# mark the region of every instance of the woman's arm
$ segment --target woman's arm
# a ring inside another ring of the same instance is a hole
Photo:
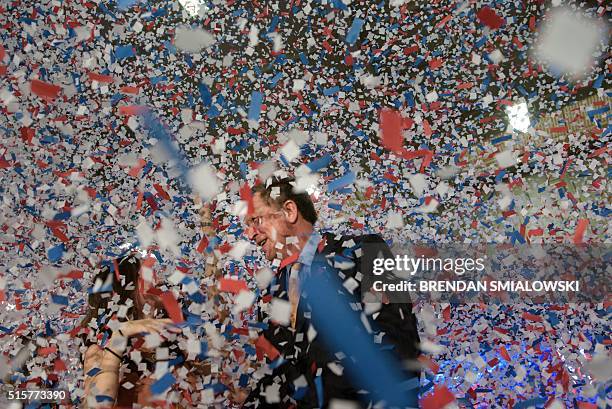
[[[201,231],[205,237],[210,238],[215,237],[215,231],[213,226],[212,213],[209,205],[201,202],[200,198],[197,195],[195,199],[196,204],[200,204],[201,206],[198,212],[200,219],[200,227]],[[205,269],[204,276],[207,277],[213,276],[217,278],[220,276],[220,271],[217,266],[218,261],[214,251],[211,254],[211,263],[207,263]]]
[[[120,382],[119,373],[122,358],[125,352],[128,338],[140,333],[159,333],[173,323],[170,319],[144,319],[139,320],[123,322],[118,331],[114,332],[109,341],[107,347],[103,349],[97,345],[90,346],[86,352],[84,362],[85,384],[85,408],[95,408],[112,407],[116,400]],[[99,369],[89,376],[90,371],[95,368]]]

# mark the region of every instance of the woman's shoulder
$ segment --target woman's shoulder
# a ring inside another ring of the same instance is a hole
[[[103,349],[98,345],[96,344],[92,344],[88,346],[83,355],[86,360],[89,358],[93,358],[99,356],[103,353]]]

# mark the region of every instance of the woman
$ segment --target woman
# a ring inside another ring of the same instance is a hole
[[[150,398],[147,378],[141,378],[138,364],[125,355],[127,347],[135,341],[140,334],[161,334],[166,329],[170,329],[171,320],[159,318],[166,315],[158,298],[148,295],[143,295],[138,289],[139,281],[140,261],[136,255],[130,255],[114,261],[112,270],[109,266],[104,266],[97,275],[94,284],[94,291],[101,290],[90,294],[88,301],[89,310],[81,325],[89,333],[82,336],[86,349],[83,355],[85,380],[85,407],[107,407],[111,406],[130,407],[134,404],[146,402]],[[150,368],[155,362],[150,354],[144,353],[141,360]],[[125,368],[120,374],[122,363]]]
[[[94,289],[110,290],[108,283],[112,282],[112,291],[92,293],[89,298],[90,310],[81,325],[85,328],[93,328],[85,342],[87,348],[84,354],[85,391],[85,407],[131,407],[135,404],[170,407],[166,401],[156,403],[151,400],[150,386],[155,380],[151,375],[161,361],[169,361],[168,366],[174,368],[178,374],[176,378],[182,386],[179,398],[185,407],[193,406],[201,388],[201,378],[211,374],[210,363],[202,361],[202,359],[188,360],[176,342],[170,342],[180,330],[173,326],[159,298],[151,295],[143,295],[139,288],[140,260],[132,255],[113,262],[115,273],[111,274],[110,266],[103,268],[95,279]],[[142,334],[159,334],[166,340],[158,346],[167,352],[163,358],[157,357],[152,349],[142,348]],[[210,235],[211,213],[200,214],[202,230],[205,234]],[[111,321],[115,316],[118,321]],[[180,366],[179,372],[175,369]]]

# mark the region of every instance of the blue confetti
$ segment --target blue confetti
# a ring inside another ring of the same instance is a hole
[[[409,392],[403,386],[409,378],[396,364],[390,356],[379,351],[371,340],[371,336],[365,331],[358,315],[342,297],[338,297],[338,292],[341,292],[341,284],[335,279],[336,275],[333,271],[324,271],[331,269],[324,258],[318,257],[314,262],[312,271],[319,271],[321,274],[313,274],[307,277],[304,283],[304,287],[308,302],[312,310],[312,319],[323,341],[328,345],[330,350],[341,351],[352,358],[343,361],[356,387],[365,389],[370,391],[374,398],[386,401],[390,406],[408,407],[417,407],[417,388]],[[322,279],[322,275],[328,279]]]
[[[53,247],[48,250],[47,253],[48,259],[53,263],[59,261],[63,256],[64,251],[65,249],[63,244],[59,244],[59,245]]]
[[[251,96],[251,101],[248,114],[248,119],[254,121],[258,122],[261,110],[261,106],[263,101],[264,94],[254,90]]]
[[[325,168],[331,163],[332,159],[331,154],[327,154],[322,157],[314,160],[307,164],[308,168],[313,172],[317,172],[321,169]]]
[[[547,402],[547,398],[538,397],[532,399],[520,402],[514,405],[514,409],[525,409],[531,407],[537,407],[540,405],[542,405]]]
[[[51,295],[52,300],[54,304],[63,305],[68,305],[68,297],[64,296],[56,295]]]
[[[332,181],[328,185],[328,189],[326,190],[330,193],[343,188],[353,183],[355,178],[354,172],[350,171],[342,176]]]
[[[140,0],[118,0],[117,5],[120,10],[125,10],[129,8],[138,2]]]
[[[210,91],[208,87],[204,83],[200,83],[198,87],[200,93],[200,97],[204,106],[209,107],[212,103],[212,96]]]
[[[355,18],[346,36],[346,42],[351,45],[355,43],[358,38],[363,25],[365,21],[364,20],[359,18]]]
[[[115,50],[115,57],[117,60],[121,60],[127,58],[136,56],[134,47],[131,45],[125,45],[123,46],[117,46]]]
[[[168,372],[154,383],[150,387],[151,393],[154,395],[158,395],[162,393],[172,386],[176,381],[175,377],[169,372]]]

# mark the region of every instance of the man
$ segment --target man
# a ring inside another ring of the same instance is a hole
[[[262,298],[271,301],[269,310],[274,308],[289,309],[290,313],[286,322],[276,322],[261,315],[260,319],[269,326],[262,332],[266,341],[277,350],[281,357],[273,362],[273,370],[262,378],[246,400],[244,407],[327,407],[333,399],[369,402],[368,392],[360,390],[351,383],[343,372],[342,360],[347,358],[337,351],[331,351],[316,334],[316,322],[311,326],[308,304],[300,290],[300,278],[309,273],[314,259],[329,259],[335,267],[331,274],[337,273],[342,282],[352,277],[354,283],[359,283],[361,264],[361,249],[364,244],[371,243],[384,248],[385,256],[392,256],[387,244],[377,235],[351,236],[338,236],[329,233],[321,235],[314,228],[317,218],[317,213],[308,193],[294,193],[295,180],[291,178],[274,178],[253,188],[251,211],[245,219],[247,237],[258,245],[277,273],[269,287],[270,293]],[[354,287],[352,292],[347,291],[337,296],[346,298],[347,303],[360,306],[363,318],[374,331],[373,337],[382,336],[381,348],[392,349],[396,359],[406,362],[417,359],[419,338],[416,323],[411,304],[385,304],[374,314],[363,314],[365,307],[361,300],[361,290]],[[279,316],[273,310],[271,316]]]

